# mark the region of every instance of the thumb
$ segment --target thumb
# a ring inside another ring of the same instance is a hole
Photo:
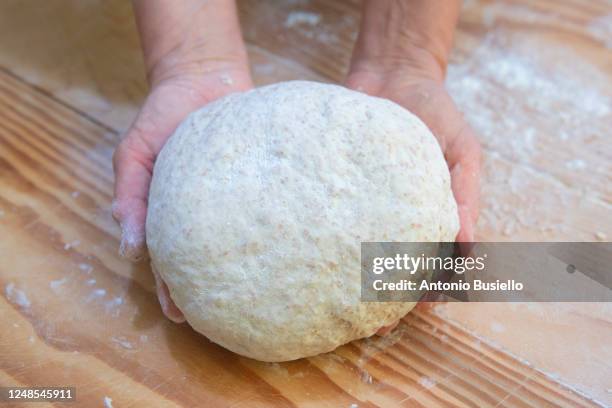
[[[121,227],[121,242],[119,250],[120,255],[134,261],[142,259],[146,255],[145,234],[145,226],[147,207],[147,200],[153,165],[155,157],[146,146],[140,144],[131,130],[115,151],[113,159],[113,164],[115,175],[114,200],[112,206],[112,215]]]

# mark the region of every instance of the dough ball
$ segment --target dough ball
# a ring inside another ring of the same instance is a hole
[[[459,225],[456,205],[451,191],[449,172],[437,141],[419,118],[392,102],[332,85],[301,81],[281,83],[222,98],[189,115],[168,141],[156,160],[150,192],[146,231],[151,261],[168,285],[171,296],[192,327],[216,343],[242,355],[265,361],[287,361],[326,352],[353,340],[373,335],[380,328],[404,316],[415,303],[360,303],[360,242],[365,241],[454,241]]]

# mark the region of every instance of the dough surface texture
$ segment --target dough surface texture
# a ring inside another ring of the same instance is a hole
[[[459,225],[456,205],[451,191],[449,172],[438,143],[424,124],[415,116],[395,103],[337,86],[303,81],[290,81],[219,99],[188,116],[167,142],[156,160],[149,198],[146,233],[152,264],[166,281],[172,298],[193,328],[213,341],[239,354],[264,361],[285,361],[327,352],[353,340],[373,335],[381,326],[392,323],[413,308],[414,303],[360,303],[360,242],[365,241],[454,241]]]

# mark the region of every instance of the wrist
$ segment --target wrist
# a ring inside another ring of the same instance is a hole
[[[229,70],[248,70],[248,59],[239,24],[235,2],[231,0],[195,0],[180,2],[169,2],[165,0],[133,0],[135,15],[141,39],[147,76],[151,86],[177,76],[201,76],[213,72],[218,73]]]
[[[453,36],[460,5],[458,0],[412,0],[394,1],[364,0],[361,26],[353,54],[350,73],[359,72],[379,76],[394,76],[398,74],[442,82],[445,76],[448,57],[452,48]]]
[[[356,51],[353,55],[349,72],[347,77],[356,76],[366,76],[370,78],[382,80],[390,78],[394,78],[403,77],[414,81],[425,80],[443,83],[445,78],[446,66],[446,60],[435,56],[430,51],[416,47],[408,47],[404,46],[401,51],[396,51],[388,50],[386,53],[374,55],[361,54]]]
[[[184,45],[167,53],[151,64],[147,64],[147,76],[150,87],[155,87],[161,83],[179,77],[204,78],[213,75],[223,75],[224,73],[249,72],[248,59],[242,44],[238,43],[233,47],[234,53],[214,54],[204,52],[201,47],[195,46],[192,49]],[[235,52],[240,51],[241,47],[243,52]]]

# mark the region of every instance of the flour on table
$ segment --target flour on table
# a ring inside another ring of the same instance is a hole
[[[60,287],[65,283],[66,283],[68,279],[67,277],[63,277],[63,278],[51,281],[49,284],[49,287],[56,293],[58,293],[61,289]]]
[[[105,408],[114,408],[112,402],[113,401],[111,397],[105,396],[103,400]]]
[[[321,15],[316,13],[309,12],[303,11],[291,11],[285,21],[284,26],[287,28],[291,28],[297,25],[306,24],[304,25],[315,26],[319,23],[321,19]]]
[[[435,386],[438,383],[433,379],[428,377],[422,376],[424,377],[420,377],[418,381],[420,385],[427,389],[429,389]]]
[[[86,299],[87,304],[88,303],[96,299],[102,298],[105,297],[106,293],[106,290],[104,289],[94,289],[88,296]]]
[[[80,263],[78,266],[81,271],[86,273],[88,274],[92,272],[93,268],[93,266],[87,263]]]
[[[124,348],[129,350],[134,349],[134,345],[128,340],[124,337],[122,336],[118,336],[120,337],[112,337],[111,340],[113,342]]]
[[[565,180],[569,172],[583,172],[587,181],[586,172],[609,173],[612,169],[609,165],[594,166],[591,161],[603,162],[590,149],[580,148],[590,143],[604,144],[609,132],[607,124],[612,121],[612,96],[602,90],[612,89],[609,78],[599,69],[568,48],[541,44],[531,35],[495,28],[490,31],[476,48],[463,59],[459,58],[449,65],[447,85],[451,94],[479,136],[484,150],[484,156],[479,229],[492,229],[512,238],[519,230],[528,229],[558,235],[565,232],[567,220],[562,215],[578,207],[583,199],[596,200],[603,203],[606,190],[598,187],[578,184],[568,187]],[[559,166],[556,160],[545,160],[550,153],[543,147],[555,140],[569,147],[555,153],[564,165]],[[546,179],[550,188],[546,190],[534,187],[534,179]],[[543,212],[541,208],[558,208],[553,212]],[[537,129],[529,123],[538,122]]]
[[[119,311],[118,307],[122,305],[124,303],[124,299],[121,297],[114,297],[109,301],[105,303],[105,308],[107,313],[111,313],[115,316],[119,315]]]

